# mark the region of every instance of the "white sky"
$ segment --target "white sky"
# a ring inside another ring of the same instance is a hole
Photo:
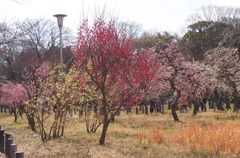
[[[33,18],[37,18],[42,17],[51,19],[56,20],[53,16],[55,14],[67,14],[67,16],[64,20],[64,26],[70,27],[74,31],[76,31],[79,23],[82,12],[87,13],[87,12],[92,13],[95,8],[101,8],[105,5],[107,10],[116,14],[124,20],[134,21],[142,25],[144,30],[152,30],[176,32],[179,32],[186,22],[187,17],[194,13],[198,9],[204,6],[212,5],[227,6],[240,7],[240,0],[0,0],[0,15],[1,21],[6,20]],[[20,4],[15,2],[13,1],[18,1],[23,2]]]

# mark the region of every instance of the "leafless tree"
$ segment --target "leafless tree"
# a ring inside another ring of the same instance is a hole
[[[8,22],[4,21],[0,23],[0,58],[1,70],[1,74],[3,75],[12,76],[9,78],[15,78],[13,77],[12,68],[14,67],[12,67],[17,59],[17,57],[21,51],[21,48],[19,44],[19,40],[24,36],[29,33],[29,31],[33,28],[29,27],[28,29],[22,30],[20,26],[25,26],[26,21],[21,22],[17,21],[13,22]]]
[[[22,36],[25,33],[21,31],[18,26],[18,23],[12,23],[5,21],[4,21],[0,23],[0,46],[2,46],[4,44],[8,44],[13,42],[18,38]]]
[[[238,52],[238,56],[240,56],[240,27],[236,27],[238,28],[232,28],[228,30],[227,31],[225,34],[223,39],[221,43],[221,46],[232,48],[237,48]]]
[[[213,6],[206,6],[208,7],[203,7],[195,12],[195,13],[190,16],[187,20],[189,23],[190,24],[196,23],[200,21],[209,21],[229,23],[232,24],[237,22],[240,17],[240,8],[229,7]]]
[[[133,40],[139,37],[142,31],[142,26],[139,24],[133,21],[128,21],[126,22],[120,22],[119,25],[119,29],[120,29],[126,32],[126,33],[128,37],[128,38]]]
[[[35,66],[39,66],[45,61],[54,62],[58,62],[59,56],[59,32],[57,24],[54,22],[49,20],[41,19],[32,20],[28,19],[21,23],[17,23],[16,27],[19,33],[14,36],[11,40],[5,40],[5,44],[0,45],[0,49],[2,64],[2,68],[5,68],[5,72],[8,76],[14,80],[21,78],[22,72],[24,68],[25,71],[28,67],[31,69]],[[64,45],[69,46],[72,39],[72,34],[70,29],[64,27],[63,33]],[[70,48],[63,48],[65,63],[69,63],[72,54]]]
[[[30,32],[21,38],[20,43],[23,49],[22,51],[31,53],[35,55],[37,60],[40,62],[42,62],[50,58],[51,49],[58,46],[59,42],[59,31],[57,26],[55,22],[49,20],[41,19],[39,20],[30,20],[26,25],[22,26],[21,27],[22,30],[26,30],[30,27],[32,28]],[[71,31],[68,29],[64,28],[63,33],[64,45],[69,45],[69,42],[71,42]]]

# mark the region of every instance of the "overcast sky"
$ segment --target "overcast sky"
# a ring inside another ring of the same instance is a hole
[[[186,22],[187,17],[194,13],[198,9],[204,6],[214,5],[240,7],[240,0],[1,0],[0,11],[0,15],[1,21],[5,19],[8,20],[16,19],[37,18],[42,17],[51,19],[56,20],[52,15],[60,13],[67,14],[67,16],[64,20],[64,26],[67,26],[74,30],[75,32],[79,24],[80,19],[82,12],[88,13],[92,13],[95,8],[101,8],[105,5],[107,10],[113,12],[124,20],[134,21],[142,25],[144,30],[153,30],[175,32],[179,32]],[[21,3],[16,3],[15,1],[19,1]]]

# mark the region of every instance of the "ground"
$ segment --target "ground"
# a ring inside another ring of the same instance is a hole
[[[240,157],[236,152],[221,151],[217,149],[212,152],[190,148],[189,145],[182,145],[172,140],[172,136],[180,129],[182,129],[190,123],[199,124],[207,124],[213,122],[218,122],[239,121],[240,117],[238,113],[233,113],[232,111],[214,112],[211,109],[206,112],[201,112],[195,117],[192,116],[191,110],[187,113],[179,113],[180,122],[174,122],[172,117],[170,111],[166,110],[165,114],[154,113],[149,115],[132,113],[127,115],[125,111],[122,111],[120,115],[116,117],[116,122],[110,124],[107,134],[106,140],[106,144],[102,146],[97,144],[101,133],[101,126],[95,134],[87,134],[83,118],[77,116],[73,117],[67,116],[67,124],[65,133],[63,137],[49,141],[45,145],[40,139],[38,133],[32,132],[30,128],[28,127],[26,118],[22,119],[19,119],[17,123],[14,123],[14,117],[9,114],[0,113],[0,124],[7,132],[12,134],[14,138],[14,143],[18,145],[18,151],[23,151],[25,156],[30,158],[41,157],[57,158],[61,157],[66,158],[141,158],[174,158],[217,157]],[[151,133],[152,129],[157,129],[162,132],[162,136],[157,135],[154,139],[160,139],[159,136],[164,138],[159,141],[154,142],[147,138]]]

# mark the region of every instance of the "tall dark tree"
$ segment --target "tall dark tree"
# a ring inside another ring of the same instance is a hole
[[[203,60],[204,56],[204,52],[217,47],[221,45],[224,38],[225,38],[225,34],[234,28],[239,28],[240,10],[240,8],[225,7],[213,6],[207,6],[209,7],[204,7],[196,11],[196,13],[191,16],[188,20],[190,23],[188,27],[187,33],[183,36],[181,43],[185,48],[185,52],[193,58],[193,59],[198,60]]]
[[[189,51],[191,56],[195,59],[198,60],[202,60],[204,57],[204,52],[208,50],[212,49],[219,46],[219,44],[222,40],[224,37],[225,32],[230,28],[234,27],[232,25],[221,22],[207,21],[200,21],[198,22],[188,26],[188,32],[182,37],[183,42]]]
[[[145,32],[137,39],[134,42],[134,47],[137,49],[147,48],[156,47],[159,49],[162,49],[166,43],[171,43],[171,42],[176,40],[177,39],[177,35],[173,35],[166,31],[162,33],[158,32],[157,33]]]

